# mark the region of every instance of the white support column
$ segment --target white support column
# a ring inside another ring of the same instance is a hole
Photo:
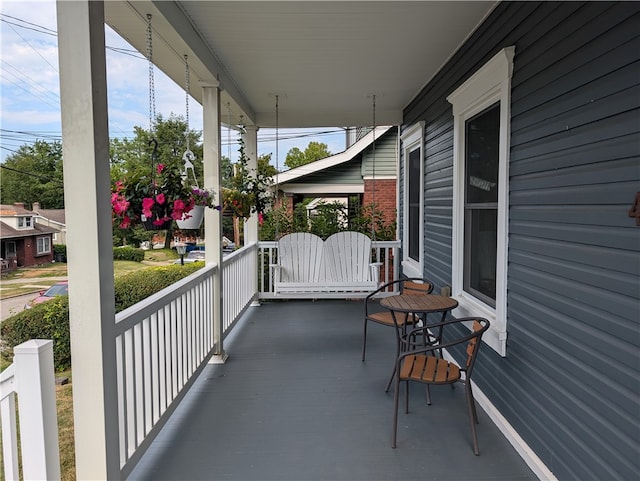
[[[104,6],[102,1],[75,1],[57,0],[57,12],[64,174],[65,205],[67,230],[70,326],[73,382],[76,478],[120,480],[115,343],[115,311],[113,269],[106,72]]]
[[[203,144],[204,184],[206,188],[213,188],[217,193],[217,198],[221,205],[222,201],[220,160],[221,148],[221,123],[219,82],[214,80],[200,82],[203,92],[202,100],[203,114]],[[214,317],[213,321],[214,331],[215,353],[211,362],[218,363],[224,363],[228,357],[223,347],[223,305],[222,244],[222,216],[220,211],[206,209],[205,216],[206,263],[214,263],[219,266],[214,283]]]
[[[20,416],[20,436],[22,448],[23,476],[25,480],[51,480],[60,479],[60,467],[53,354],[53,341],[37,339],[26,342],[14,347],[14,361],[15,377],[17,381],[18,401]]]
[[[257,135],[258,127],[253,125],[245,127],[245,133],[243,133],[243,138],[245,145],[245,152],[248,158],[248,168],[251,176],[257,177],[258,170],[257,157]],[[252,214],[249,219],[246,220],[244,226],[244,243],[258,242],[258,218],[257,214]]]

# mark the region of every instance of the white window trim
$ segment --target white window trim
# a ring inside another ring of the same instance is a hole
[[[506,356],[507,328],[507,266],[508,244],[508,175],[510,140],[510,97],[515,47],[511,46],[503,49],[451,94],[447,99],[453,105],[454,124],[454,151],[453,176],[454,180],[452,246],[452,296],[458,300],[459,306],[453,313],[455,317],[478,316],[487,318],[492,323],[483,340],[502,356]],[[498,204],[496,286],[496,308],[491,307],[463,290],[464,244],[464,202],[465,174],[464,170],[465,134],[465,121],[498,101],[500,102],[500,137]]]
[[[48,254],[52,252],[52,242],[50,237],[48,236],[41,236],[36,239],[36,255],[41,256],[39,255],[44,255]],[[40,251],[40,240],[42,240],[43,244],[48,242],[48,250],[46,250]]]
[[[423,277],[424,273],[424,179],[424,157],[423,142],[425,121],[419,121],[404,132],[401,137],[404,163],[403,190],[403,253],[402,266],[404,275],[410,277]],[[407,165],[409,157],[409,153],[420,148],[420,207],[419,216],[420,220],[419,225],[419,261],[417,262],[408,256],[409,251],[408,246],[409,239],[408,232],[408,190]]]
[[[32,216],[28,216],[20,215],[22,216],[18,216],[17,225],[18,229],[29,229],[33,228],[34,221],[33,220]]]

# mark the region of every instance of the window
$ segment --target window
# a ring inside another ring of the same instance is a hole
[[[454,186],[452,248],[452,294],[459,302],[459,306],[453,314],[457,317],[477,315],[490,319],[491,327],[483,339],[502,356],[506,355],[507,322],[506,310],[508,181],[511,80],[515,47],[507,47],[497,54],[447,98],[453,107],[454,123]]]
[[[423,158],[422,151],[424,122],[419,122],[406,130],[401,137],[403,148],[404,167],[403,202],[403,256],[402,265],[404,274],[411,277],[422,277],[424,269],[423,258],[423,204],[424,194],[423,171]]]
[[[51,251],[51,238],[49,237],[38,237],[37,240],[37,255],[41,255],[50,253]]]
[[[33,226],[32,221],[32,217],[30,216],[22,216],[18,217],[18,228],[30,228]]]

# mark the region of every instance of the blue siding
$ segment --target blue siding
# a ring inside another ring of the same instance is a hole
[[[482,350],[475,376],[479,386],[553,473],[561,480],[639,479],[640,459],[640,229],[627,213],[640,186],[640,2],[502,2],[405,110],[404,129],[419,120],[425,120],[425,274],[440,286],[451,283],[451,240],[453,181],[453,116],[446,97],[504,46],[516,45],[512,90],[509,183],[508,328],[507,358],[501,358],[489,348]]]

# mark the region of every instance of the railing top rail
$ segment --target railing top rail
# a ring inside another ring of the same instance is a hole
[[[12,364],[0,373],[0,400],[3,400],[12,393],[16,391],[15,380],[15,373],[14,364]]]
[[[245,256],[249,254],[252,250],[256,250],[258,247],[258,243],[252,242],[230,253],[223,258],[223,266],[228,264],[235,260],[235,258]]]

